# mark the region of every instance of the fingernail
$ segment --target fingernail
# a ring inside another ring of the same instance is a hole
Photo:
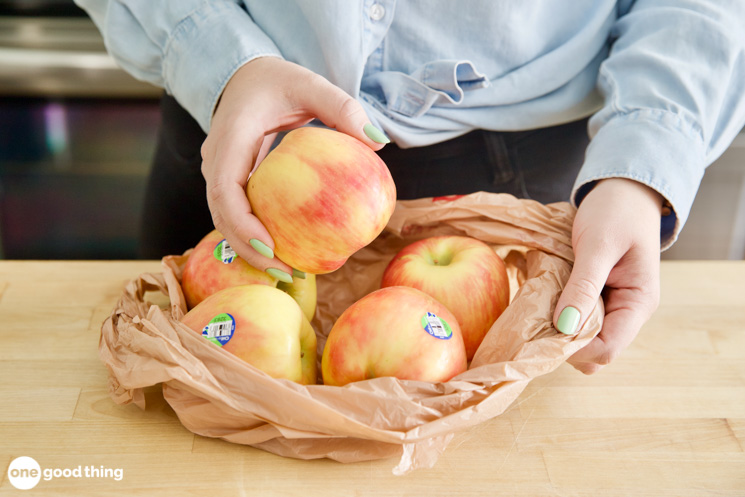
[[[370,123],[367,123],[363,128],[364,133],[372,140],[377,143],[384,144],[390,143],[390,139],[381,131]]]
[[[575,307],[567,306],[562,311],[557,322],[557,330],[567,335],[575,335],[580,319],[580,313]]]
[[[268,268],[264,271],[271,276],[283,282],[288,283],[292,283],[293,281],[291,275],[279,269],[275,268]]]
[[[263,256],[271,259],[275,257],[272,249],[261,241],[257,239],[250,239],[249,242],[252,247],[260,254]]]
[[[292,276],[302,279],[306,279],[306,273],[297,269],[295,269],[293,268]]]

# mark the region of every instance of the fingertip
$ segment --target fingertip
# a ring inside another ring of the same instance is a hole
[[[257,238],[253,238],[249,240],[249,243],[254,250],[261,255],[269,259],[274,259],[274,252],[272,248],[267,244],[263,242]]]
[[[371,123],[369,122],[363,126],[363,131],[366,136],[375,143],[380,145],[384,145],[390,143],[390,139],[380,130]]]
[[[287,283],[293,283],[292,275],[287,272],[277,268],[271,267],[265,269],[266,273],[278,280]]]
[[[555,322],[555,326],[558,331],[566,335],[574,335],[577,333],[581,319],[581,313],[575,306],[565,306],[562,310]]]
[[[233,238],[234,242],[230,244],[236,254],[251,266],[257,270],[265,272],[271,276],[282,281],[287,281],[288,277],[292,283],[292,277],[293,269],[282,261],[278,259],[271,249],[257,238],[251,238],[247,244],[240,239]],[[261,246],[268,248],[271,254],[265,253]],[[258,246],[262,251],[257,250]]]
[[[587,318],[598,304],[610,269],[593,267],[586,261],[577,259],[564,289],[558,299],[554,312],[554,324],[557,330],[568,335],[573,335],[582,329]]]
[[[385,144],[390,143],[390,139],[378,128],[372,123],[361,103],[323,77],[314,79],[319,85],[312,91],[308,92],[308,97],[305,103],[312,114],[328,127],[353,137],[359,140],[375,151],[380,150]]]
[[[381,150],[385,147],[385,145],[376,143],[369,140],[365,140],[364,142],[369,148],[375,152],[377,152]]]
[[[575,363],[571,364],[576,370],[583,374],[588,376],[593,375],[600,371],[604,367],[598,364],[592,363]]]

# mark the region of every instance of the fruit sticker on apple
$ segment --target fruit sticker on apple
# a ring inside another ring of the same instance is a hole
[[[425,316],[422,317],[421,322],[423,328],[431,335],[440,339],[450,339],[452,336],[452,330],[446,321],[443,320],[436,315],[428,311]]]
[[[202,331],[202,336],[219,346],[224,346],[232,337],[235,331],[235,318],[229,314],[225,313],[220,313],[209,321]]]
[[[430,296],[416,289],[402,286],[395,286],[374,291],[360,299],[344,311],[334,324],[329,334],[322,356],[322,373],[324,384],[341,386],[351,382],[386,376],[407,380],[445,382],[467,369],[466,353],[460,329],[456,319],[445,306]]]
[[[446,306],[457,319],[463,334],[468,360],[472,359],[487,332],[509,304],[509,281],[503,261],[488,245],[474,238],[462,236],[441,236],[427,238],[410,244],[398,253],[384,270],[381,287],[406,286],[418,289],[432,296]]]
[[[236,256],[235,252],[229,244],[226,239],[222,239],[215,247],[213,254],[216,259],[219,260],[225,264],[229,264],[233,262]]]

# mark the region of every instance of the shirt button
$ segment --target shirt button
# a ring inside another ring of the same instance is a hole
[[[368,14],[371,20],[376,21],[380,21],[385,15],[385,9],[383,5],[379,3],[375,3],[370,6]]]

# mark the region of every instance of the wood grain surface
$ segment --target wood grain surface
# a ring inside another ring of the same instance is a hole
[[[0,261],[0,441],[1,495],[139,495],[398,496],[643,496],[658,497],[745,496],[745,262],[662,262],[662,305],[624,355],[595,375],[586,377],[567,365],[533,381],[505,414],[457,435],[434,467],[398,477],[391,474],[396,459],[344,465],[328,460],[304,461],[288,459],[251,448],[194,435],[184,428],[156,388],[147,389],[147,409],[115,405],[108,396],[106,371],[96,356],[100,325],[113,308],[126,282],[142,272],[160,272],[160,262],[34,262]],[[122,469],[122,478],[44,478],[30,491],[17,490],[7,475],[10,462],[21,455],[34,458],[43,470],[73,468]]]

